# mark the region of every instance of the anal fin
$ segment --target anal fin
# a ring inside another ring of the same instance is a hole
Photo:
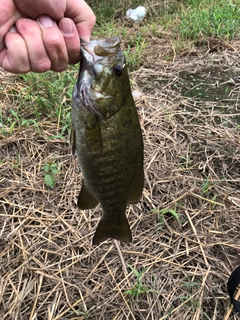
[[[83,182],[83,184],[78,197],[78,201],[77,204],[78,208],[82,210],[91,209],[97,206],[99,202],[95,199],[84,184]]]
[[[144,183],[144,173],[142,169],[137,178],[136,185],[132,189],[129,195],[128,199],[128,203],[133,204],[138,202],[141,197],[143,189]]]

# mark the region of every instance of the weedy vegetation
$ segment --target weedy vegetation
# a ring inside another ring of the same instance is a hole
[[[133,236],[133,243],[120,245],[121,261],[114,243],[110,240],[93,247],[91,241],[101,214],[99,206],[92,210],[80,211],[75,205],[82,181],[76,158],[72,156],[69,144],[71,101],[72,90],[77,78],[78,66],[71,66],[65,72],[36,74],[14,75],[0,70],[0,294],[0,318],[6,320],[131,319],[238,320],[238,315],[231,309],[226,285],[230,274],[239,263],[240,155],[239,71],[240,67],[240,0],[205,0],[119,1],[113,0],[96,2],[88,0],[98,18],[92,37],[96,39],[112,36],[120,36],[125,54],[133,90],[138,93],[135,97],[143,134],[145,158],[145,184],[142,198],[139,203],[128,207],[127,214]],[[128,21],[125,17],[126,10],[144,4],[148,9],[146,18],[138,24]]]
[[[163,228],[165,225],[165,215],[169,214],[178,221],[180,220],[178,213],[177,214],[176,209],[165,208],[163,209],[153,209],[149,212],[153,213],[157,213],[157,227],[159,228]]]
[[[52,189],[54,189],[55,185],[55,175],[60,173],[60,171],[58,167],[58,164],[51,161],[50,161],[44,165],[43,169],[45,174],[44,175],[44,181],[46,186]]]
[[[130,265],[128,265],[128,266],[137,278],[137,280],[135,284],[129,289],[124,292],[125,295],[130,295],[134,300],[134,298],[138,298],[139,296],[140,295],[147,292],[157,292],[144,286],[142,281],[141,279],[146,271],[148,267],[144,268],[141,272],[139,272],[134,268]]]
[[[199,36],[206,37],[212,37],[222,39],[231,40],[238,33],[238,29],[240,24],[240,14],[239,1],[197,1],[185,1],[188,6],[187,10],[182,10],[180,18],[180,23],[179,28],[181,36],[186,39],[192,39],[198,42]]]

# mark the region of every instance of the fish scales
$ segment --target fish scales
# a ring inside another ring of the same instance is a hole
[[[83,183],[78,200],[79,209],[90,209],[100,203],[103,211],[102,216],[93,239],[93,243],[97,244],[109,238],[114,238],[128,243],[132,238],[130,228],[125,214],[128,203],[136,203],[141,196],[143,187],[143,146],[141,130],[137,113],[131,91],[129,79],[124,57],[120,48],[118,37],[102,40],[82,43],[81,54],[82,58],[78,80],[73,92],[72,117],[72,141],[73,151],[76,151],[83,178]]]

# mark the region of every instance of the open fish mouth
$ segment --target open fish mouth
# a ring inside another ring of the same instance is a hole
[[[104,115],[99,111],[97,107],[94,106],[94,102],[96,103],[97,100],[102,98],[106,99],[110,99],[113,97],[109,95],[103,95],[102,93],[95,91],[94,92],[95,98],[93,101],[91,98],[91,93],[90,86],[85,82],[83,82],[80,89],[80,100],[83,106],[84,107],[88,110],[94,115],[100,118],[105,118],[105,115]],[[96,98],[96,102],[95,100]]]
[[[84,107],[97,117],[104,118],[108,117],[108,112],[103,110],[101,111],[98,105],[98,101],[105,99],[107,106],[113,98],[111,94],[105,92],[104,95],[100,90],[96,90],[92,84],[97,77],[102,77],[102,72],[105,65],[110,62],[120,49],[119,47],[120,41],[117,37],[112,37],[114,38],[92,41],[88,42],[81,40],[81,58],[80,73],[81,77],[79,82],[80,86],[79,95],[81,103]]]
[[[83,82],[80,89],[80,100],[83,106],[84,107],[88,110],[93,114],[101,118],[102,118],[102,116],[101,114],[94,105],[92,99],[91,101],[90,94],[91,94],[89,85],[85,82]]]
[[[94,63],[103,57],[105,57],[111,55],[115,55],[119,48],[120,41],[118,37],[114,37],[112,38],[92,41],[88,42],[83,40],[81,40],[81,53],[82,57],[85,57],[90,63]]]

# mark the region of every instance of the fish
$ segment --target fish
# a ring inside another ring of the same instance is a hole
[[[116,37],[105,39],[88,41],[81,41],[81,58],[78,78],[73,90],[71,118],[72,124],[71,137],[72,153],[76,153],[83,180],[77,203],[79,210],[92,209],[100,203],[102,210],[102,216],[96,230],[92,243],[96,245],[110,238],[128,243],[132,241],[131,230],[126,215],[127,204],[138,203],[142,194],[144,183],[143,158],[143,139],[138,115],[131,90],[130,82],[124,55],[120,47],[120,39]]]

